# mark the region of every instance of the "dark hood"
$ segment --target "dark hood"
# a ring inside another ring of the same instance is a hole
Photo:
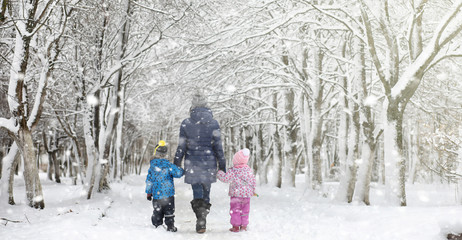
[[[193,123],[200,123],[204,124],[205,123],[209,123],[213,120],[213,116],[212,112],[209,108],[203,107],[198,107],[190,110],[190,117]]]

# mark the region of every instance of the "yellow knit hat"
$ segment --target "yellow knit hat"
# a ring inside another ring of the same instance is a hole
[[[167,153],[167,149],[168,150],[166,146],[166,142],[164,140],[160,140],[155,148],[154,153],[155,156],[157,152],[164,154]]]

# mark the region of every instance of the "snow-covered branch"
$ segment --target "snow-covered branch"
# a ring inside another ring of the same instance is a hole
[[[0,129],[6,129],[8,132],[15,133],[17,132],[19,128],[14,118],[10,118],[8,119],[4,118],[0,118]],[[1,158],[0,160],[1,162]]]
[[[362,34],[362,28],[360,23],[352,16],[348,13],[341,7],[336,7],[334,8],[330,7],[326,9],[318,6],[310,2],[308,2],[308,4],[321,13],[339,22],[343,25],[362,41],[367,44],[367,40],[364,38],[364,34]],[[348,17],[351,22],[356,24],[356,26],[351,25],[351,23],[347,20],[335,15],[330,12],[332,11],[338,11],[343,13]]]
[[[48,1],[42,11],[36,19],[31,19],[34,23],[34,29],[26,34],[24,35],[31,37],[37,33],[40,29],[46,22],[46,21],[50,16],[56,3],[60,1],[61,0],[48,0]],[[32,15],[35,15],[35,10],[33,14],[29,17],[35,17]]]
[[[159,9],[141,4],[136,1],[130,0],[131,2],[132,3],[144,9],[146,9],[153,12],[168,15],[169,13]]]
[[[372,31],[372,27],[367,13],[365,9],[365,5],[363,1],[361,1],[362,4],[361,9],[361,13],[364,24],[367,40],[369,47],[369,51],[371,55],[374,64],[379,77],[384,87],[385,92],[387,96],[390,96],[391,92],[391,87],[389,83],[387,81],[384,73],[384,69],[378,57],[378,55],[374,38]]]
[[[454,3],[452,7],[451,6],[452,11],[445,15],[444,17],[440,22],[439,26],[435,29],[435,33],[434,37],[432,41],[435,49],[437,49],[445,45],[446,44],[456,36],[462,29],[462,24],[455,24],[457,29],[453,29],[449,30],[449,34],[448,35],[443,37],[443,35],[448,26],[450,25],[453,19],[457,18],[461,14],[460,11],[462,7],[462,0],[458,0],[458,1]]]
[[[36,94],[34,100],[34,104],[28,119],[27,127],[31,128],[37,124],[40,118],[41,113],[43,108],[43,104],[45,100],[47,84],[51,74],[54,69],[54,65],[61,51],[59,43],[66,29],[69,16],[72,12],[72,8],[68,13],[65,8],[66,7],[62,7],[62,18],[60,22],[59,30],[55,36],[48,38],[45,45],[46,49],[45,57],[41,59],[42,64],[43,64],[40,76],[39,83]],[[54,56],[52,56],[52,50],[53,46],[56,51]]]
[[[46,88],[49,76],[49,67],[48,62],[45,62],[45,64],[42,68],[42,71],[40,75],[39,84],[37,88],[37,92],[36,92],[34,104],[28,119],[27,125],[29,129],[33,127],[32,126],[36,124],[40,116],[40,110],[42,107],[45,100],[45,96]]]
[[[457,58],[461,58],[462,56],[462,51],[461,53],[457,53],[456,52],[448,54],[447,54],[440,57],[434,60],[426,69],[426,71],[433,68],[436,65],[442,61],[446,59]]]
[[[462,7],[462,0],[457,0],[459,1],[452,6],[454,10],[448,13],[443,19],[436,30],[430,43],[424,48],[422,52],[412,64],[408,66],[398,82],[393,88],[391,94],[393,98],[399,98],[408,95],[407,92],[413,92],[421,80],[421,78],[425,72],[432,63],[434,59],[440,52],[443,46],[442,44],[446,44],[456,36],[459,34],[462,29],[462,24],[456,26],[458,27],[451,29],[448,34],[444,31],[454,18],[460,17],[460,10]],[[446,33],[445,37],[441,42],[440,39]]]

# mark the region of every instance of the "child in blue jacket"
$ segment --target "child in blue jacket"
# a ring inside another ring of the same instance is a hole
[[[153,214],[151,218],[152,223],[156,228],[163,224],[164,217],[167,227],[167,231],[174,232],[178,231],[174,224],[174,213],[175,209],[174,200],[175,191],[173,177],[178,178],[182,177],[184,173],[183,169],[171,163],[165,158],[167,154],[167,146],[165,146],[165,141],[161,140],[156,147],[154,153],[154,158],[150,162],[150,166],[146,180],[146,188],[147,200],[152,201],[153,207]]]

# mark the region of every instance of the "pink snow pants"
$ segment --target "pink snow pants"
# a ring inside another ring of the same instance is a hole
[[[230,204],[230,214],[231,218],[230,223],[234,226],[247,226],[249,223],[250,202],[250,198],[235,197],[231,197]]]

